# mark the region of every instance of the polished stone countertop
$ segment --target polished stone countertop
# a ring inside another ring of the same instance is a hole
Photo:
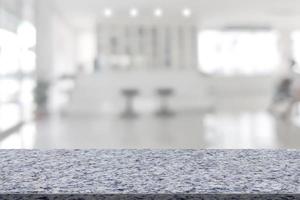
[[[70,194],[75,195],[86,194],[95,195],[99,194],[124,195],[137,194],[167,195],[184,194],[188,195],[207,194],[228,195],[233,194],[282,194],[295,196],[300,193],[300,150],[0,150],[0,194],[5,195],[13,194],[18,195],[34,194],[47,195]]]

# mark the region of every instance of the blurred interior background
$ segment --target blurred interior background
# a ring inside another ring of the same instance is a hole
[[[41,0],[0,0],[0,148],[300,148],[300,115],[298,107],[300,92],[298,73],[300,73],[300,0],[228,0],[222,1],[212,0]]]

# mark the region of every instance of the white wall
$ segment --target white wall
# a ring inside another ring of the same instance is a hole
[[[76,45],[76,31],[60,13],[58,10],[56,10],[51,1],[43,0],[37,1],[36,12],[37,40],[37,75],[39,79],[51,81],[63,74],[67,73],[71,73],[75,71]]]
[[[56,77],[60,76],[64,74],[74,74],[76,71],[76,33],[72,27],[59,15],[54,15],[52,20],[53,32],[53,49],[54,51],[53,60],[54,76]]]
[[[76,36],[77,32],[75,28],[70,25],[60,12],[53,4],[53,1],[43,0],[38,0],[36,3],[36,16],[37,38],[37,70],[36,72],[38,81],[45,81],[50,84],[49,91],[47,91],[48,97],[48,102],[47,109],[52,112],[57,111],[66,100],[66,96],[62,94],[66,89],[63,83],[57,79],[65,75],[73,75],[76,71]]]

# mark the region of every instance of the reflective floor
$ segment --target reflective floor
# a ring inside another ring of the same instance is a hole
[[[287,121],[276,119],[266,111],[258,110],[223,111],[219,111],[186,113],[178,113],[176,116],[168,118],[157,117],[152,115],[141,116],[136,119],[124,119],[118,116],[104,117],[55,116],[39,121],[26,124],[18,131],[4,138],[0,142],[0,148],[40,148],[44,149],[55,148],[163,148],[221,148],[232,149],[239,148],[243,149],[248,148],[300,148],[300,126],[297,122],[298,117],[294,116],[293,120]]]

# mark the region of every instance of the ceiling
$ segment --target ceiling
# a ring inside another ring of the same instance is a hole
[[[190,8],[192,11],[192,19],[197,20],[201,24],[208,27],[240,24],[244,25],[248,23],[252,25],[268,25],[272,26],[276,25],[285,26],[296,26],[300,25],[300,0],[53,0],[54,3],[57,10],[73,25],[79,28],[84,28],[91,27],[97,20],[104,19],[103,12],[104,8],[109,8],[113,10],[113,18],[117,20],[120,19],[129,18],[128,13],[130,8],[136,8],[140,11],[139,19],[148,19],[153,18],[153,10],[156,8],[161,8],[164,13],[164,18],[170,20],[176,20],[182,17],[181,12],[183,8]]]

